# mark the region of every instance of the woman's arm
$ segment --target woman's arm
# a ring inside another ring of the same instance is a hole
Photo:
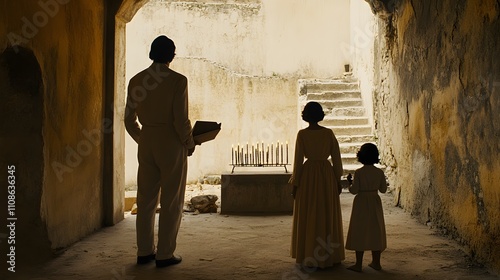
[[[340,149],[338,141],[335,136],[332,130],[331,133],[330,154],[332,162],[334,174],[337,185],[339,195],[342,192],[341,177],[343,174],[343,167],[341,157]]]
[[[300,179],[302,174],[302,170],[304,159],[304,155],[303,142],[299,132],[297,135],[295,146],[295,149],[293,169],[292,175],[290,179],[289,183],[293,185],[295,190],[299,185]]]

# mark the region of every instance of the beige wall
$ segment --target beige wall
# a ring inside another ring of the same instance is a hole
[[[17,206],[20,227],[24,226],[23,230],[19,229],[19,238],[30,236],[41,244],[48,242],[52,249],[63,248],[102,226],[102,190],[102,144],[101,139],[103,114],[103,59],[104,7],[102,1],[95,0],[87,1],[21,1],[2,1],[0,32],[0,51],[17,42],[33,52],[40,65],[43,87],[41,91],[43,95],[43,128],[42,132],[43,159],[38,166],[44,172],[38,185],[26,185],[26,181],[33,175],[29,170],[23,170],[24,164],[15,153],[10,153],[11,157],[3,158],[7,164],[19,163],[17,197],[22,198],[32,196],[32,188],[41,188],[37,198],[33,198],[38,204],[22,204],[23,198]],[[33,250],[30,244],[19,242],[18,259],[30,257],[39,261],[49,252]],[[24,136],[2,131],[2,142],[6,136],[23,138]],[[20,149],[18,153],[23,153],[21,143],[17,148],[2,145],[2,154],[8,149]],[[38,215],[22,219],[34,212]],[[1,106],[13,106],[2,102]],[[43,7],[42,2],[51,4]],[[2,88],[8,86],[2,83]]]
[[[392,26],[388,28],[382,20],[378,42],[380,52],[376,54],[376,77],[378,97],[377,102],[380,144],[384,163],[390,167],[389,172],[391,185],[395,187],[400,205],[407,209],[423,223],[427,223],[456,239],[470,250],[470,254],[479,260],[489,263],[500,272],[500,189],[498,185],[500,174],[500,65],[498,54],[500,43],[500,9],[497,1],[462,1],[458,4],[454,1],[422,1],[401,1]]]
[[[204,3],[169,1],[151,1],[141,9],[127,26],[127,80],[152,62],[148,58],[150,42],[161,33],[173,39],[177,46],[176,57],[170,67],[186,75],[189,81],[191,120],[213,120],[222,122],[222,131],[215,142],[204,144],[189,161],[188,180],[192,181],[205,174],[218,174],[229,171],[231,144],[261,141],[267,142],[286,141],[293,147],[299,123],[297,111],[298,87],[297,78],[328,78],[341,76],[344,64],[349,62],[350,53],[340,50],[350,43],[349,26],[349,1],[336,1],[314,0],[309,1],[279,0],[275,1],[208,1]],[[137,170],[136,145],[127,134],[126,139],[126,185],[134,184]]]
[[[373,113],[374,77],[374,59],[375,35],[378,27],[376,17],[372,12],[369,5],[365,1],[355,0],[351,0],[350,3],[350,44],[344,44],[342,48],[343,52],[348,52],[347,56],[351,58],[350,60],[353,76],[358,80],[367,116],[369,117],[370,123],[373,123]]]

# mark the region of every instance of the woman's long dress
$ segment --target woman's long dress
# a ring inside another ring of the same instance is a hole
[[[343,170],[338,142],[331,129],[321,127],[321,129],[303,129],[298,132],[296,142],[293,174],[290,181],[294,186],[298,186],[294,206],[291,252],[291,257],[296,258],[296,262],[309,267],[328,267],[341,262],[345,257],[342,219],[338,188]],[[327,159],[331,157],[332,163]]]

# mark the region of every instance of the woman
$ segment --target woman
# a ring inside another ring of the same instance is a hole
[[[324,119],[324,113],[320,104],[316,102],[308,102],[304,108],[301,119],[309,123],[308,127],[298,132],[296,142],[293,172],[290,182],[293,186],[294,206],[291,255],[300,264],[304,267],[310,267],[325,268],[341,262],[345,257],[341,211],[339,198],[342,188],[340,183],[343,170],[338,142],[333,131],[317,124]],[[331,157],[332,163],[327,159]]]

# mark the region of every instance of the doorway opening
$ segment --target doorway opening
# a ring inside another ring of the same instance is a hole
[[[192,123],[198,120],[212,120],[222,123],[222,129],[216,141],[203,144],[189,160],[188,183],[195,183],[210,175],[219,175],[231,170],[231,146],[240,143],[264,143],[289,142],[292,156],[296,133],[303,124],[300,118],[299,100],[300,96],[299,83],[300,79],[330,79],[343,76],[345,64],[350,65],[356,75],[369,79],[370,53],[373,47],[372,31],[374,22],[359,15],[361,10],[369,19],[374,18],[368,4],[362,1],[347,1],[339,3],[326,3],[318,0],[298,3],[282,0],[265,3],[254,1],[220,3],[220,1],[187,2],[150,0],[146,1],[125,1],[117,15],[116,40],[116,77],[114,147],[115,179],[122,191],[135,189],[137,166],[135,144],[124,130],[123,117],[127,82],[133,75],[149,66],[148,52],[151,41],[162,33],[173,39],[177,46],[176,57],[170,67],[188,77],[189,82],[190,116]],[[371,89],[367,87],[368,80],[361,89],[365,105],[371,103]],[[372,118],[373,112],[368,109],[368,117]]]

